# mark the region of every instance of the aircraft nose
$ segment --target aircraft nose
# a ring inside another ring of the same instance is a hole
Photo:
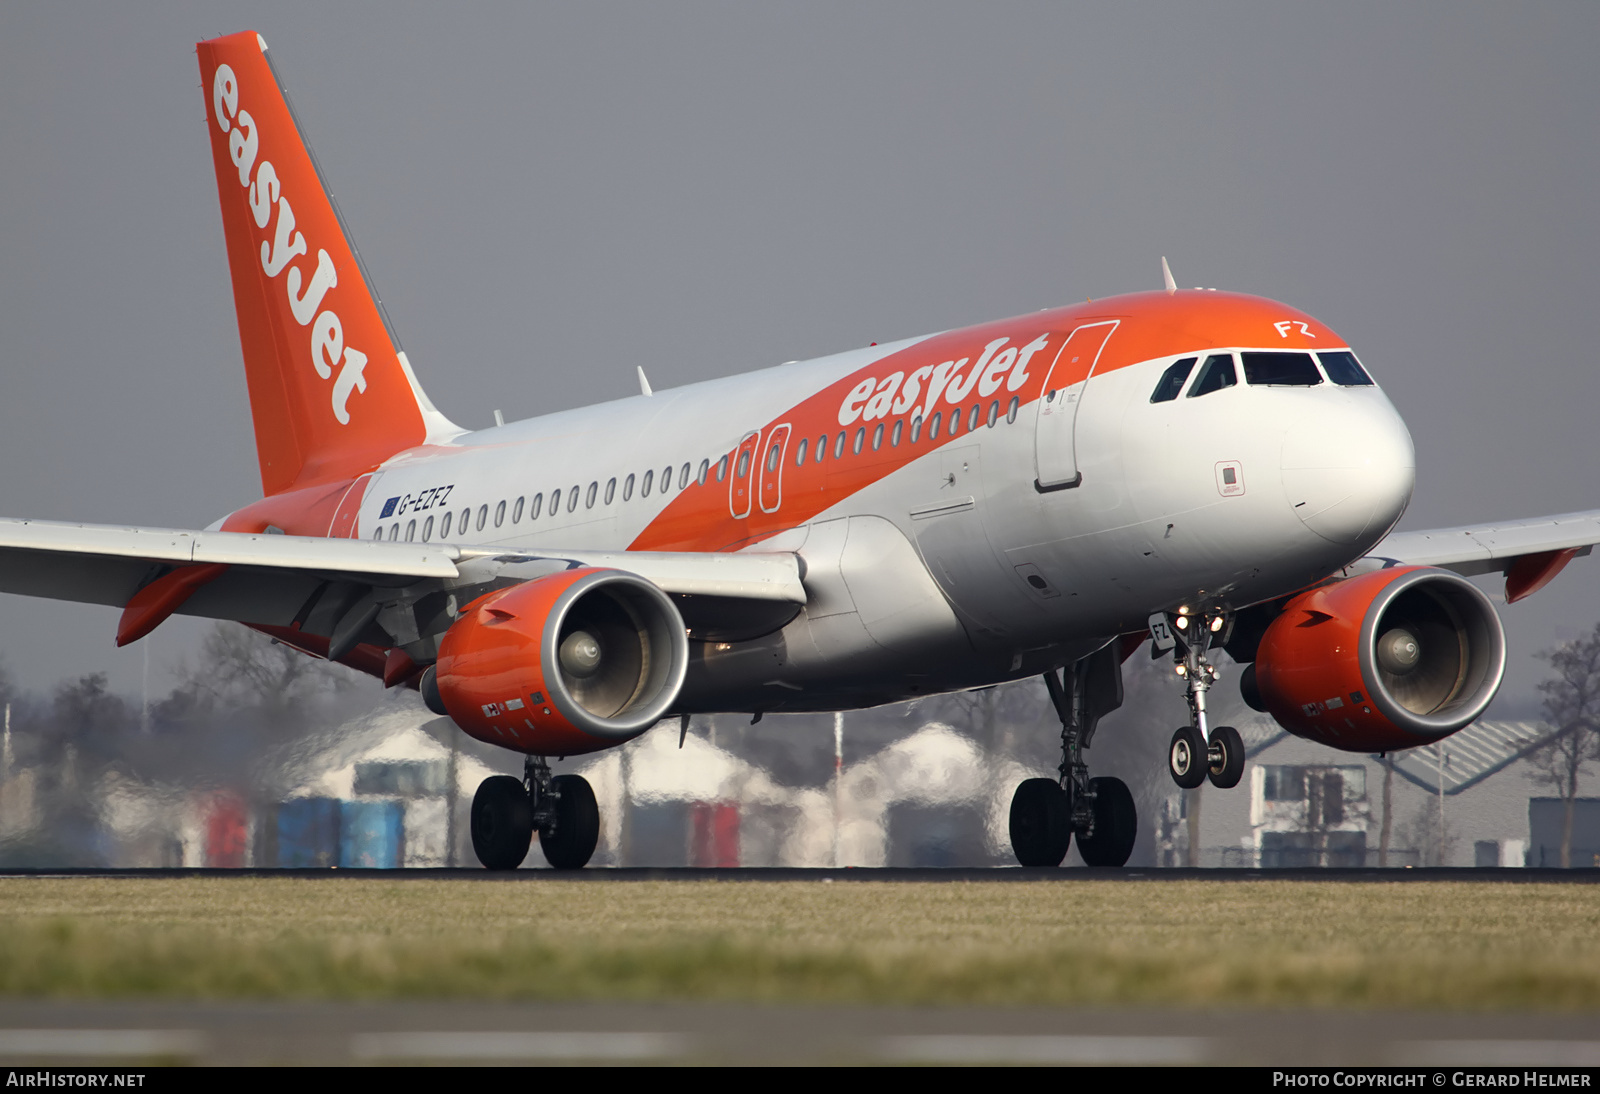
[[[1402,420],[1392,407],[1367,404],[1330,406],[1291,425],[1285,436],[1282,452],[1282,480],[1289,505],[1304,524],[1317,535],[1335,544],[1348,545],[1379,538],[1396,522],[1410,500],[1415,481],[1415,456],[1411,438]]]

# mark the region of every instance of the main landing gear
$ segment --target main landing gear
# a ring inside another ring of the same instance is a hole
[[[1088,747],[1100,718],[1121,706],[1123,695],[1120,657],[1115,643],[1071,665],[1060,676],[1053,670],[1043,677],[1061,724],[1062,757],[1058,779],[1037,778],[1024,781],[1015,792],[1010,812],[1010,835],[1015,855],[1024,867],[1052,867],[1060,865],[1075,833],[1082,858],[1090,866],[1121,867],[1130,856],[1137,832],[1137,815],[1132,795],[1123,781],[1112,777],[1089,778],[1082,752]]]
[[[1246,758],[1245,746],[1237,730],[1230,726],[1208,727],[1205,693],[1217,678],[1217,672],[1206,657],[1206,650],[1224,644],[1232,621],[1226,614],[1201,618],[1181,613],[1176,616],[1153,617],[1152,624],[1156,655],[1171,647],[1178,675],[1186,681],[1185,695],[1190,711],[1190,724],[1174,731],[1168,751],[1169,772],[1179,788],[1195,789],[1209,779],[1215,787],[1230,788],[1236,786],[1242,777]]]
[[[593,790],[583,777],[572,774],[552,776],[544,758],[529,756],[522,781],[507,775],[492,776],[481,783],[474,797],[471,814],[471,832],[474,850],[485,869],[508,870],[520,867],[530,847],[533,831],[538,831],[542,851],[552,867],[567,870],[583,868],[593,854],[599,835],[599,812]]]

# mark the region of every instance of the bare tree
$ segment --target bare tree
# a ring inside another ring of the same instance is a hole
[[[1570,868],[1574,810],[1580,777],[1588,763],[1600,757],[1600,623],[1588,635],[1538,655],[1550,663],[1554,674],[1538,686],[1544,694],[1543,709],[1555,732],[1551,738],[1528,755],[1539,781],[1553,787],[1564,803],[1559,865]]]
[[[239,624],[219,622],[206,634],[198,666],[185,665],[179,670],[180,683],[167,704],[208,710],[248,708],[258,710],[269,724],[297,721],[307,704],[319,695],[351,686],[360,678],[350,669],[302,653]]]

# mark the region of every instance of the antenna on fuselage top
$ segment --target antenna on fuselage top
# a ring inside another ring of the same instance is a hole
[[[1173,295],[1177,290],[1177,286],[1166,257],[1162,255],[1161,262],[1164,286],[1165,290],[1168,295]]]
[[[641,366],[636,366],[641,395],[648,397],[653,395],[653,391],[644,371]]]

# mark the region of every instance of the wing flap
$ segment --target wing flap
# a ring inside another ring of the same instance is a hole
[[[806,601],[798,556],[792,553],[735,553],[561,551],[546,552],[510,552],[495,548],[461,547],[460,558],[489,557],[514,561],[563,560],[580,565],[623,569],[646,579],[669,593],[789,602],[803,605]]]
[[[530,552],[483,546],[465,546],[30,521],[0,520],[0,592],[123,607],[145,588],[186,566],[226,566],[225,570],[164,607],[164,611],[285,628],[327,599],[335,611],[367,590],[423,585],[448,586],[464,578],[456,563],[472,560],[553,561],[561,564],[612,567],[635,573],[672,594],[804,604],[799,560],[794,554],[576,551]],[[124,619],[125,636],[142,629],[136,619]],[[331,586],[341,590],[331,598],[324,595]],[[151,613],[156,625],[165,614]]]

